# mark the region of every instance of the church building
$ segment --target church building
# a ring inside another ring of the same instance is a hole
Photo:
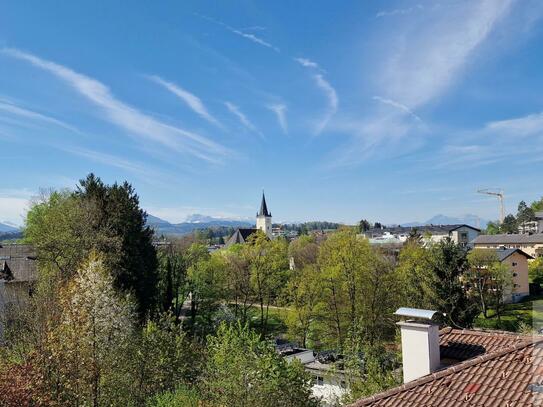
[[[266,235],[270,240],[272,237],[272,216],[268,209],[266,201],[264,192],[263,191],[262,198],[259,212],[256,215],[256,228],[238,228],[234,233],[228,240],[224,246],[230,246],[234,244],[245,243],[249,237],[251,235],[259,230],[266,234]]]

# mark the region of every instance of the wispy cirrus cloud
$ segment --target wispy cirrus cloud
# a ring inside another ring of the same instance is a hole
[[[440,95],[456,81],[475,52],[485,41],[499,22],[509,13],[514,2],[513,0],[484,0],[479,2],[460,3],[446,10],[436,9],[421,18],[415,29],[409,24],[392,34],[392,41],[386,48],[393,50],[385,60],[382,77],[384,97],[397,101],[414,109],[425,104]]]
[[[304,67],[313,72],[312,76],[315,83],[319,89],[323,92],[327,99],[328,105],[323,117],[317,121],[315,128],[315,133],[318,134],[322,132],[330,120],[336,113],[338,109],[339,101],[336,90],[324,76],[323,74],[324,70],[319,65],[319,64],[307,58],[302,57],[298,57],[293,59]],[[315,70],[320,72],[314,74]]]
[[[0,112],[6,113],[10,115],[44,123],[51,124],[77,133],[81,132],[77,128],[62,121],[47,115],[16,105],[15,103],[0,99]]]
[[[210,17],[204,15],[196,14],[200,17],[215,24],[219,25],[223,27],[227,30],[239,36],[259,45],[266,47],[275,51],[279,53],[280,49],[272,44],[257,36],[251,33],[248,33],[235,28],[223,22]],[[254,27],[251,28],[254,30]]]
[[[384,10],[380,11],[376,14],[376,18],[389,17],[387,16],[404,15],[409,14],[415,11],[419,11],[424,9],[423,5],[421,4],[417,4],[416,6],[405,8],[400,8],[389,10]]]
[[[155,75],[148,76],[149,79],[165,88],[179,98],[184,101],[187,106],[206,121],[218,127],[222,128],[221,123],[214,117],[210,114],[200,98],[185,89],[174,83],[167,81],[160,77]]]
[[[373,100],[375,100],[387,105],[389,105],[398,109],[408,114],[421,123],[423,123],[422,119],[406,106],[405,105],[390,99],[383,98],[379,96],[373,96]]]
[[[322,70],[318,63],[315,62],[307,58],[300,57],[294,58],[295,61],[304,67],[309,68],[313,68],[319,70],[323,71]]]
[[[330,120],[336,113],[338,109],[339,101],[336,91],[332,85],[326,80],[322,74],[315,74],[313,77],[317,86],[322,90],[326,97],[328,101],[328,106],[326,110],[324,115],[319,122],[316,127],[316,134],[320,133],[326,127]]]
[[[509,163],[513,161],[518,164],[528,165],[532,163],[543,161],[543,112],[510,119],[491,121],[485,124],[479,129],[464,131],[453,141],[442,147],[434,159],[434,168],[441,169],[459,168],[460,163],[465,168],[473,168],[498,163]]]
[[[160,121],[119,100],[112,94],[107,86],[97,80],[74,71],[64,66],[38,57],[32,54],[15,49],[4,48],[0,51],[12,57],[25,61],[52,74],[63,81],[88,100],[100,108],[104,115],[103,117],[110,122],[127,131],[129,135],[136,135],[141,139],[157,143],[176,152],[188,154],[208,162],[219,163],[223,157],[230,155],[232,151],[205,137],[190,131]]]
[[[460,79],[468,64],[474,60],[478,51],[484,46],[494,30],[510,13],[515,0],[485,0],[478,2],[457,3],[446,8],[435,7],[422,10],[411,21],[400,24],[387,31],[387,36],[382,38],[383,48],[377,75],[378,96],[373,98],[381,104],[393,106],[397,112],[386,109],[371,109],[363,116],[356,115],[339,119],[331,127],[351,136],[349,142],[335,151],[331,160],[334,165],[343,166],[356,165],[371,157],[387,157],[405,154],[408,147],[411,151],[424,145],[426,137],[430,133],[418,115],[413,113],[419,108],[437,100]],[[409,145],[401,141],[409,136]]]
[[[283,132],[283,133],[287,134],[288,132],[287,117],[286,119],[287,106],[283,104],[273,104],[267,106],[268,109],[275,113],[276,116],[279,124]]]
[[[248,129],[258,134],[262,137],[264,136],[249,119],[240,109],[238,106],[231,102],[228,101],[224,102],[224,103],[226,107],[233,115],[237,117],[241,124]]]

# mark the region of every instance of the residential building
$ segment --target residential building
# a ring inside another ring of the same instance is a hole
[[[36,257],[34,249],[31,245],[17,244],[0,244],[0,338],[2,337],[3,327],[10,317],[10,313],[15,311],[17,307],[22,306],[26,304],[32,292],[32,286],[37,278]]]
[[[348,390],[347,387],[344,373],[338,366],[334,357],[328,354],[317,354],[312,350],[298,347],[290,343],[284,343],[286,344],[276,345],[276,349],[286,360],[291,361],[295,359],[299,360],[302,364],[307,372],[311,374],[313,381],[312,391],[314,396],[321,399],[321,405],[326,406],[336,406]]]
[[[529,284],[528,261],[534,258],[520,249],[499,248],[496,251],[498,259],[502,264],[506,265],[512,274],[512,283],[511,292],[507,294],[506,302],[511,302],[515,303],[518,302],[529,295]]]
[[[424,241],[428,243],[433,243],[441,241],[446,238],[450,238],[456,243],[465,246],[470,246],[470,242],[476,238],[481,233],[480,229],[471,226],[466,224],[456,224],[454,225],[428,225],[407,227],[403,226],[379,228],[374,228],[362,233],[369,239],[371,244],[378,244],[405,243],[410,236],[415,233],[421,235]]]
[[[402,357],[404,361],[404,384],[400,386],[355,402],[351,407],[374,406],[414,407],[485,406],[491,407],[502,406],[520,406],[543,405],[543,387],[540,383],[543,376],[541,361],[543,357],[543,336],[528,336],[492,331],[462,330],[447,328],[438,331],[437,326],[429,320],[423,321],[417,319],[399,323],[402,336]],[[411,376],[405,377],[406,370]]]
[[[485,235],[478,235],[471,243],[474,248],[489,248],[497,249],[501,247],[519,249],[523,251],[532,257],[538,257],[543,256],[543,233],[538,233],[534,234],[507,234]]]

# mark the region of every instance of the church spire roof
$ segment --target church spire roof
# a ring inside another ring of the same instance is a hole
[[[271,213],[269,213],[266,202],[264,192],[264,190],[262,194],[262,199],[260,209],[258,215],[258,216],[262,216],[271,217]]]

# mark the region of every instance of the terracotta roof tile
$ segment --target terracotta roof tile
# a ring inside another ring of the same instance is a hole
[[[449,328],[441,331],[441,345],[446,347],[452,343],[465,343],[483,346],[486,352],[447,368],[382,393],[357,401],[352,407],[373,406],[422,407],[436,406],[440,407],[459,406],[510,406],[543,405],[543,387],[540,392],[538,386],[542,379],[540,366],[543,361],[543,337],[529,337],[500,332],[487,332],[454,330]],[[469,356],[469,351],[459,355]],[[454,350],[461,349],[470,349],[458,347]]]

